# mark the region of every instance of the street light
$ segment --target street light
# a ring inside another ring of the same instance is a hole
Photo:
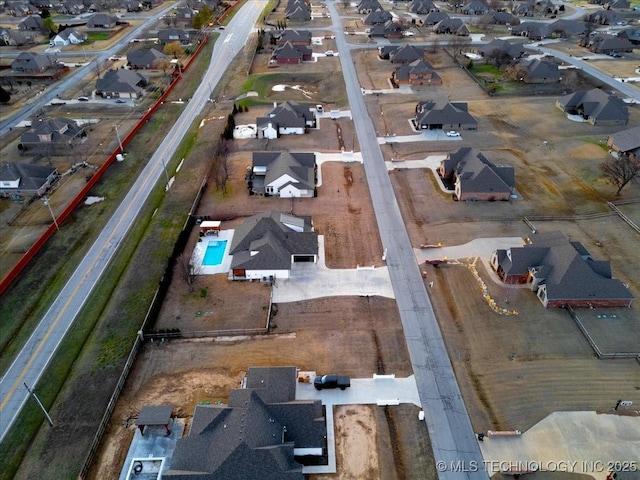
[[[44,203],[48,208],[52,217],[54,224],[55,225],[57,230],[59,231],[59,226],[57,222],[57,220],[51,207],[48,197],[44,196],[43,199]]]

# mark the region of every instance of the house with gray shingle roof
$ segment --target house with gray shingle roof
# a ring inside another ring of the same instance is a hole
[[[499,166],[490,161],[483,153],[469,147],[465,147],[447,155],[446,159],[442,161],[438,169],[438,173],[441,177],[454,183],[454,199],[462,201],[474,200],[495,201],[508,201],[513,193],[515,186],[514,168],[510,166]]]
[[[388,21],[393,19],[393,15],[389,12],[385,10],[379,10],[372,12],[367,15],[364,20],[364,25],[370,25],[383,24]]]
[[[16,29],[0,28],[0,46],[20,46],[24,45],[29,42],[29,37],[23,32]]]
[[[593,125],[627,125],[629,115],[627,107],[620,98],[612,94],[607,93],[602,90],[596,88],[588,91],[578,91],[564,96],[557,100],[556,106],[564,112],[570,115],[577,115],[581,116],[589,123]]]
[[[307,30],[291,29],[286,29],[281,32],[277,40],[277,45],[283,45],[288,42],[294,45],[310,46],[312,40],[312,36],[311,31]]]
[[[251,174],[251,191],[255,194],[269,196],[275,196],[283,198],[313,198],[315,191],[315,172],[316,166],[314,153],[266,152],[254,152]]]
[[[557,64],[544,59],[534,58],[536,59],[521,59],[516,66],[519,77],[521,77],[517,79],[526,83],[556,83],[560,81],[560,72]]]
[[[396,84],[423,85],[442,85],[442,80],[438,73],[433,70],[433,68],[429,62],[422,60],[416,60],[410,63],[402,65],[396,68],[392,77]]]
[[[412,0],[409,10],[411,13],[420,14],[427,14],[431,12],[439,11],[439,8],[434,4],[432,0]]]
[[[398,38],[403,38],[403,31],[401,26],[397,23],[392,20],[389,20],[383,24],[374,24],[370,29],[368,35],[371,37]]]
[[[123,98],[138,98],[144,95],[144,88],[148,82],[147,78],[141,74],[132,70],[120,69],[115,69],[106,71],[102,78],[96,81],[96,94],[104,97]]]
[[[583,38],[579,44],[587,48],[592,52],[597,53],[622,52],[632,52],[634,47],[632,43],[627,39],[622,37],[609,34],[599,33],[595,33],[587,37]]]
[[[511,13],[502,11],[498,12],[494,10],[490,10],[478,19],[478,23],[482,25],[488,25],[492,24],[501,25],[516,25],[520,23],[520,20]]]
[[[620,21],[624,18],[623,14],[619,12],[611,10],[599,10],[587,15],[588,22],[601,25],[614,25]]]
[[[277,46],[273,52],[271,61],[280,64],[299,64],[305,61],[312,61],[312,51],[309,47],[301,45],[294,45],[289,42],[285,42],[284,44]]]
[[[18,29],[21,30],[36,32],[42,32],[44,28],[44,23],[42,18],[38,15],[30,15],[22,20],[18,25]]]
[[[29,52],[23,52],[11,62],[11,69],[17,72],[28,74],[38,74],[46,72],[48,70],[57,68],[57,60],[53,55],[41,54]]]
[[[127,53],[127,61],[130,66],[135,69],[158,69],[158,60],[165,60],[170,61],[170,57],[156,49],[152,48],[150,49],[140,49]]]
[[[57,169],[53,167],[22,163],[7,163],[0,166],[0,196],[8,197],[12,195],[32,196],[34,195],[43,196],[57,178]]]
[[[482,15],[488,12],[489,8],[486,2],[482,0],[473,0],[465,5],[462,9],[462,13],[469,15]]]
[[[505,52],[512,59],[520,58],[524,53],[524,46],[520,43],[512,43],[506,40],[500,39],[494,39],[494,40],[484,45],[478,46],[477,50],[483,57],[492,54],[497,51],[500,52]]]
[[[104,13],[94,13],[89,19],[87,23],[88,28],[102,28],[107,29],[115,27],[118,21],[118,17]]]
[[[433,26],[433,32],[439,34],[449,34],[461,36],[469,36],[469,31],[465,24],[463,20],[459,18],[447,18],[441,20]]]
[[[57,34],[51,39],[50,44],[57,46],[77,45],[85,42],[88,38],[87,34],[76,29],[68,28]]]
[[[172,27],[158,30],[158,41],[160,45],[165,45],[172,42],[179,41],[181,45],[185,45],[189,44],[190,40],[190,35],[188,31],[178,28]]]
[[[415,61],[424,59],[425,52],[423,47],[419,47],[412,45],[405,44],[394,49],[389,51],[389,59],[391,63],[398,64],[407,64]]]
[[[379,1],[377,0],[361,0],[359,4],[357,5],[356,9],[358,13],[363,14],[368,14],[374,11],[381,10],[383,9]]]
[[[640,28],[636,27],[629,27],[631,28],[626,28],[618,32],[617,36],[628,40],[634,45],[640,45]]]
[[[450,18],[446,12],[438,11],[429,12],[423,20],[423,25],[435,25],[441,21],[446,20]]]
[[[418,103],[415,110],[416,114],[414,120],[416,128],[420,129],[469,130],[477,130],[478,123],[473,116],[468,113],[467,103],[457,102],[450,103],[445,99],[432,100],[422,101]]]
[[[233,280],[264,279],[278,279],[289,278],[293,264],[299,262],[316,263],[318,258],[318,236],[313,230],[311,216],[299,217],[274,211],[257,214],[249,218],[239,226],[235,230],[229,253],[233,256],[231,263],[231,270],[229,278]]]
[[[544,24],[537,22],[528,21],[512,27],[511,32],[514,35],[522,36],[527,37],[532,40],[541,40],[548,37],[551,33],[549,26],[546,24]]]
[[[163,473],[162,477],[173,480],[304,480],[303,463],[313,458],[316,464],[325,456],[325,446],[327,431],[326,422],[320,400],[296,400],[297,367],[249,367],[243,387],[231,390],[227,405],[198,405],[195,409],[189,435],[178,440],[169,470]]]
[[[31,128],[26,132],[21,135],[21,140],[18,149],[25,151],[30,150],[50,155],[69,154],[71,147],[81,142],[86,136],[85,130],[77,124],[74,120],[62,117],[56,118],[40,119],[32,123]]]
[[[291,21],[303,22],[310,21],[312,17],[311,13],[311,9],[307,6],[303,4],[304,5],[297,5],[289,9],[289,7],[285,12],[286,18]]]
[[[631,128],[609,135],[607,142],[607,145],[612,153],[618,156],[627,156],[636,158],[640,158],[640,126]]]
[[[307,128],[316,128],[316,117],[315,112],[309,105],[299,104],[294,101],[287,101],[281,104],[274,104],[273,110],[264,117],[257,118],[258,138],[263,138],[274,139],[281,135],[294,134],[304,134]]]
[[[527,284],[545,307],[563,308],[569,306],[576,308],[603,307],[630,307],[635,297],[621,280],[612,277],[611,266],[609,261],[595,260],[580,242],[571,241],[558,231],[546,233],[539,233],[533,236],[530,243],[522,247],[514,247],[506,250],[500,249],[494,252],[491,259],[491,266],[503,282],[509,284]]]

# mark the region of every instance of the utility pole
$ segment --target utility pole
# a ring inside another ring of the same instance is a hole
[[[120,138],[118,128],[116,124],[115,128],[117,139],[119,144],[120,152],[120,153],[124,153],[123,146]]]
[[[49,414],[33,390],[25,383],[23,383],[25,387],[29,393],[35,400],[47,419],[50,426],[54,426],[53,421]]]
[[[48,208],[52,217],[54,224],[55,225],[57,230],[59,231],[59,226],[57,222],[57,220],[53,211],[50,204],[49,200],[47,196],[43,196],[43,199],[44,203]]]

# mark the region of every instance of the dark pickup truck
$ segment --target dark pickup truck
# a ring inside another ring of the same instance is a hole
[[[317,390],[328,389],[332,389],[339,388],[344,391],[346,388],[350,387],[350,378],[347,376],[342,376],[331,374],[328,375],[318,376],[314,379],[314,386]]]

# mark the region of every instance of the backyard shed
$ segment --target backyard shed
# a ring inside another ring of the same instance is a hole
[[[209,233],[213,233],[218,236],[220,229],[221,221],[203,221],[200,225],[200,232],[203,236]]]
[[[156,406],[145,406],[141,408],[136,424],[143,436],[144,432],[144,426],[164,426],[168,435],[170,432],[169,425],[171,421],[171,417],[173,410],[173,406],[169,405],[160,405]]]

